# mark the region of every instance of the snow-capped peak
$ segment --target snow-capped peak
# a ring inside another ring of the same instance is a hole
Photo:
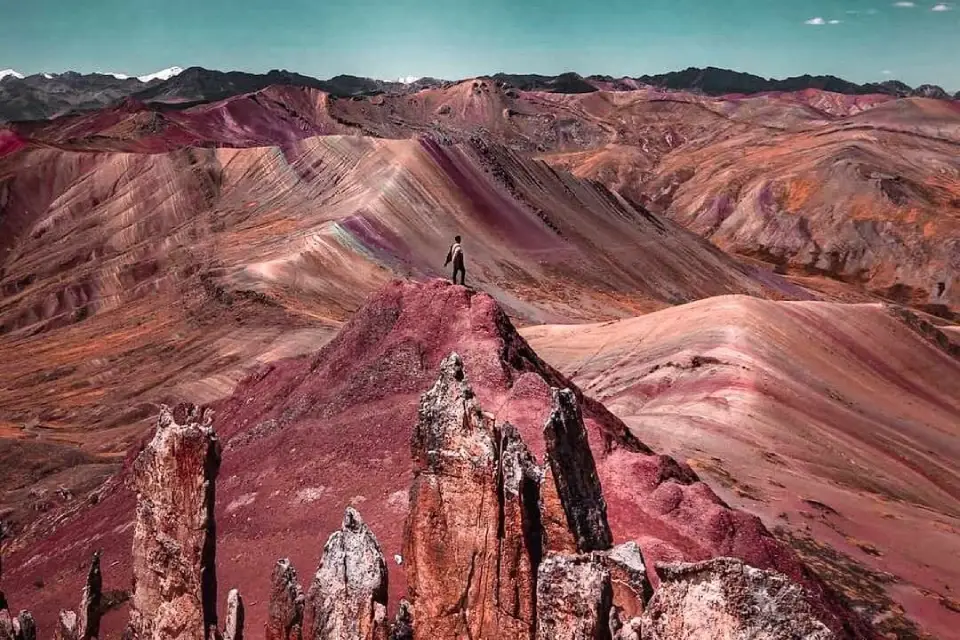
[[[113,77],[116,79],[120,80],[124,80],[129,79],[130,76],[124,74],[111,72],[107,72],[103,75],[108,75]]]
[[[397,82],[404,84],[411,84],[415,82],[422,77],[416,76],[404,76],[397,78]]]
[[[44,78],[49,80],[54,78],[54,76],[48,73],[44,73],[42,74]]]
[[[11,77],[19,79],[23,79],[24,77],[23,75],[12,69],[6,69],[4,70],[0,70],[0,80],[7,77]]]
[[[181,67],[175,66],[154,73],[137,77],[140,81],[145,83],[157,79],[165,81],[185,71]]]

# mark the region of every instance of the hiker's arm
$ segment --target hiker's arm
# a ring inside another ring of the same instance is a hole
[[[453,248],[451,245],[451,247],[448,251],[448,252],[445,263],[444,264],[445,267],[450,263],[452,259]]]

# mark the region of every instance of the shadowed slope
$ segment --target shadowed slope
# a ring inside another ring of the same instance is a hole
[[[217,405],[214,423],[224,448],[217,493],[219,583],[244,585],[248,621],[254,629],[264,622],[268,584],[263,568],[288,551],[295,566],[312,566],[324,532],[336,527],[345,506],[363,504],[369,524],[389,558],[399,553],[411,474],[409,448],[420,395],[433,384],[440,361],[455,350],[460,355],[477,400],[501,423],[510,421],[538,459],[544,455],[543,426],[554,406],[551,388],[569,386],[568,381],[542,361],[520,337],[491,297],[437,280],[424,284],[393,282],[368,302],[318,354],[268,364],[241,383],[233,396]],[[825,620],[844,637],[869,637],[856,620],[798,561],[794,553],[773,538],[756,518],[730,509],[686,466],[654,453],[630,435],[625,426],[596,401],[582,397],[583,416],[606,499],[608,516],[615,540],[637,539],[647,560],[700,560],[720,555],[737,556],[756,566],[775,568],[805,585]],[[14,585],[27,585],[41,575],[53,586],[40,592],[18,589],[10,596],[29,605],[39,620],[51,620],[63,593],[77,578],[69,568],[73,556],[94,544],[105,549],[104,562],[112,568],[106,579],[123,582],[128,575],[130,496],[125,490],[110,490],[98,506],[88,509],[47,537],[18,548],[9,561]],[[393,604],[404,591],[403,565],[391,566],[390,587]]]
[[[729,501],[784,527],[825,575],[834,575],[852,597],[879,614],[888,608],[887,595],[903,606],[909,615],[938,637],[949,637],[958,620],[947,604],[954,598],[949,588],[960,580],[960,476],[955,462],[960,458],[960,367],[955,348],[935,329],[909,316],[911,325],[883,306],[816,303],[776,303],[735,296],[701,301],[634,319],[600,325],[532,327],[523,332],[537,351],[602,401],[644,442],[687,461],[715,481]],[[847,564],[833,549],[857,559]],[[818,549],[809,537],[833,546]]]

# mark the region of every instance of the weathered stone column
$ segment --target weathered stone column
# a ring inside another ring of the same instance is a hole
[[[244,628],[244,618],[245,614],[243,600],[238,589],[232,589],[229,593],[227,599],[227,607],[223,635],[223,640],[243,640]]]
[[[312,640],[386,640],[389,627],[386,614],[388,580],[386,563],[380,546],[375,536],[354,508],[347,508],[341,529],[332,534],[325,545],[320,564],[307,596],[310,623],[309,636]]]
[[[442,362],[438,381],[422,397],[412,443],[415,476],[410,494],[410,510],[407,519],[404,556],[410,597],[414,612],[413,623],[414,637],[438,639],[496,637],[496,610],[498,526],[500,515],[497,475],[498,467],[497,442],[492,421],[483,414],[466,380],[460,356],[453,354]]]
[[[155,435],[134,463],[133,472],[137,495],[137,507],[133,549],[134,586],[128,634],[136,640],[167,640],[174,637],[183,640],[204,640],[207,629],[217,623],[216,593],[217,589],[215,559],[216,539],[214,515],[215,485],[220,463],[221,447],[211,425],[211,414],[192,405],[179,405],[172,411],[165,406],[161,407]]]
[[[79,640],[91,640],[99,637],[100,632],[102,590],[102,578],[100,564],[100,552],[96,551],[93,556],[85,585],[82,592],[79,613],[77,617],[77,633]]]
[[[266,640],[302,640],[304,609],[304,597],[298,580],[296,571],[288,559],[282,559],[277,562],[272,575],[270,595],[265,633]]]
[[[566,389],[553,389],[553,409],[543,430],[550,476],[555,486],[544,489],[545,496],[556,490],[557,499],[566,517],[566,524],[578,553],[610,549],[613,540],[607,519],[606,506],[595,462],[590,447],[579,404],[573,391]],[[554,521],[560,519],[558,514],[549,512],[543,516],[545,520]],[[547,548],[551,551],[569,552],[562,548]],[[550,501],[544,500],[545,507],[555,507]],[[565,533],[556,537],[567,538]]]

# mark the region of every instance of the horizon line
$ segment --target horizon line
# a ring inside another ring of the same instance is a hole
[[[447,82],[457,83],[482,78],[493,78],[498,75],[521,76],[536,76],[546,78],[554,78],[564,75],[575,75],[580,78],[610,78],[616,80],[663,76],[691,70],[705,71],[712,70],[746,75],[772,82],[780,82],[804,77],[821,78],[834,78],[857,86],[874,85],[897,82],[914,89],[923,86],[939,86],[949,93],[955,93],[936,83],[924,82],[914,86],[890,76],[883,80],[856,82],[834,74],[815,74],[807,73],[782,77],[766,76],[746,71],[710,65],[702,67],[692,66],[659,73],[646,73],[639,75],[623,75],[596,73],[585,75],[575,70],[569,69],[555,74],[536,72],[512,72],[502,70],[492,73],[465,76],[457,79],[453,79],[429,75],[404,74],[400,76],[387,78],[370,75],[358,75],[350,73],[340,73],[325,78],[294,70],[283,68],[273,68],[263,72],[232,68],[226,70],[196,64],[182,68],[184,72],[194,69],[224,73],[244,73],[252,75],[268,75],[272,73],[291,73],[322,81],[329,81],[339,77],[351,77],[386,82],[412,84],[423,79],[431,79]],[[82,72],[71,69],[56,72],[47,70],[22,75],[26,78],[34,76],[76,74],[80,75],[127,76],[123,79],[136,79],[180,66],[174,65],[157,71],[141,74],[130,74],[113,71],[100,71]],[[403,81],[408,78],[416,78],[408,83]],[[19,73],[14,67],[6,69]]]

